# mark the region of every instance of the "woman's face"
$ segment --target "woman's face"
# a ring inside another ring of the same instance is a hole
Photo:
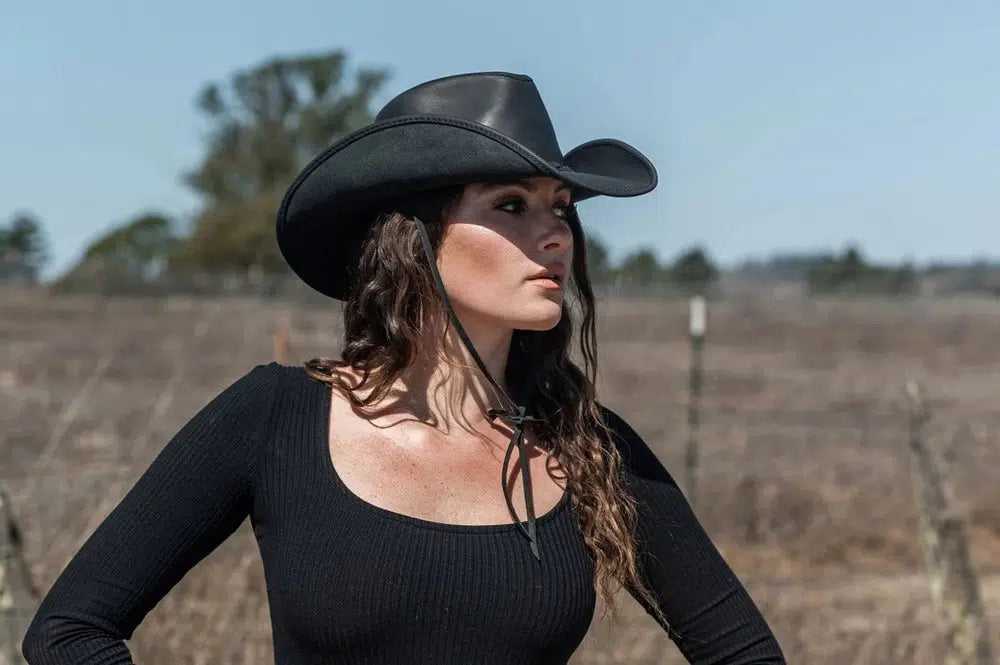
[[[573,237],[566,218],[571,199],[568,185],[559,179],[538,176],[503,184],[475,184],[466,186],[459,198],[446,213],[444,233],[438,257],[438,269],[453,308],[465,327],[473,321],[512,329],[549,330],[558,323],[573,256]],[[561,264],[564,277],[556,289],[547,281],[532,280],[538,272],[550,270],[556,264]]]

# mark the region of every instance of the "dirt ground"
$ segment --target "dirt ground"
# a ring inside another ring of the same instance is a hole
[[[917,379],[928,392],[931,440],[948,452],[959,509],[967,516],[972,553],[993,632],[1000,635],[1000,413],[1000,301],[974,300],[756,300],[710,303],[701,416],[702,473],[695,500],[700,519],[771,623],[791,664],[938,664],[941,647],[921,558],[911,480],[904,381]],[[53,297],[23,292],[3,293],[0,320],[0,412],[2,423],[0,478],[15,506],[31,577],[42,592],[177,430],[214,395],[254,365],[274,359],[274,330],[284,317],[292,329],[289,364],[339,352],[340,312],[336,303],[324,306],[239,299]],[[138,663],[272,663],[270,627],[260,559],[248,522],[193,569],[153,610],[128,644]],[[606,298],[599,301],[599,398],[627,419],[680,481],[684,458],[688,375],[687,304],[681,300]],[[664,633],[628,595],[618,597],[623,617],[617,626],[600,619],[600,608],[573,665],[684,663]]]

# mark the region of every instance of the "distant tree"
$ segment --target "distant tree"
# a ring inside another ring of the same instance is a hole
[[[915,268],[911,262],[906,262],[895,268],[887,270],[886,283],[886,291],[892,295],[903,295],[915,293],[919,287],[919,282],[917,272]]]
[[[674,284],[686,291],[696,293],[704,293],[717,281],[719,272],[703,248],[696,247],[683,252],[669,268],[669,277]]]
[[[60,278],[55,286],[59,288],[86,284],[113,285],[126,285],[153,280],[168,266],[178,241],[174,233],[171,221],[163,215],[149,212],[109,231],[88,246],[78,264]]]
[[[811,293],[879,293],[893,295],[903,295],[915,292],[918,286],[916,272],[912,264],[906,263],[894,268],[874,265],[867,262],[856,245],[851,245],[837,258],[829,257],[813,266],[808,272],[807,283]]]
[[[23,212],[14,215],[8,225],[0,228],[0,279],[19,279],[34,283],[38,281],[41,269],[49,261],[49,251],[48,242],[40,223],[31,214]]]
[[[842,287],[839,277],[840,273],[839,268],[839,260],[831,255],[818,262],[809,268],[806,277],[807,286],[810,293],[826,293],[836,291]]]
[[[848,247],[840,261],[838,278],[842,283],[855,284],[859,284],[863,278],[867,268],[865,261],[862,257],[860,249],[857,246],[853,245]]]
[[[613,267],[610,263],[608,251],[601,238],[591,233],[586,233],[586,254],[589,274],[592,282],[599,284],[608,281],[613,277],[614,271]]]
[[[832,254],[827,252],[803,252],[797,253],[783,252],[773,254],[765,259],[749,259],[742,262],[736,270],[737,273],[779,280],[806,281],[811,271],[836,261],[836,257]]]
[[[198,95],[198,108],[210,124],[207,152],[200,166],[186,175],[185,182],[203,198],[204,206],[177,257],[185,264],[199,268],[280,271],[286,269],[275,240],[274,220],[283,192],[308,160],[339,138],[373,120],[369,105],[388,75],[384,69],[361,69],[350,88],[345,73],[346,53],[338,50],[322,55],[293,58],[277,58],[233,75],[227,86],[211,82]]]
[[[856,245],[849,245],[839,257],[829,256],[823,257],[808,270],[807,277],[807,282],[810,292],[817,293],[825,293],[839,291],[858,291],[861,286],[860,279],[864,272],[866,267],[861,251]]]
[[[664,277],[664,271],[653,249],[645,247],[636,250],[627,255],[623,260],[618,271],[625,280],[634,284],[645,285],[659,281]]]
[[[768,262],[769,269],[776,275],[783,278],[806,279],[810,270],[834,259],[833,255],[829,253],[806,253],[802,254],[779,254],[772,256]]]

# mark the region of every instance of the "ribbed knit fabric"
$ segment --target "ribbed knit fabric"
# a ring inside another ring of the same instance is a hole
[[[327,448],[331,388],[309,378],[301,367],[258,365],[212,400],[177,433],[56,579],[32,620],[21,647],[29,665],[121,665],[133,663],[125,642],[151,609],[195,565],[250,518],[264,566],[276,665],[448,664],[549,665],[566,663],[586,634],[594,614],[593,559],[582,538],[568,496],[537,521],[541,561],[535,559],[516,525],[448,525],[403,515],[369,504],[346,488],[336,473]],[[778,645],[755,605],[697,521],[674,481],[635,431],[614,412],[604,407],[626,461],[626,482],[639,500],[641,564],[658,602],[671,625],[669,633],[691,664],[738,665],[785,663]]]

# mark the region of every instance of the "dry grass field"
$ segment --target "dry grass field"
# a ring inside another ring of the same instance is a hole
[[[953,455],[952,480],[969,521],[972,554],[994,635],[1000,629],[1000,301],[820,301],[796,300],[721,302],[710,305],[702,415],[703,473],[696,504],[701,520],[774,627],[790,664],[939,664],[941,649],[921,561],[908,455],[904,381],[917,378],[927,389],[932,415],[930,433]],[[25,537],[24,549],[35,584],[43,591],[156,455],[172,434],[214,395],[254,365],[273,359],[273,331],[283,316],[291,323],[291,362],[338,352],[339,310],[335,303],[323,306],[237,299],[51,297],[11,291],[0,300],[0,480],[8,490]],[[248,522],[196,567],[154,609],[129,643],[136,660],[147,664],[272,663],[271,640],[262,568]],[[678,479],[682,477],[689,357],[686,302],[608,297],[599,303],[600,397],[638,430]],[[620,625],[600,621],[600,608],[573,665],[679,663],[684,660],[653,621],[625,594]]]

